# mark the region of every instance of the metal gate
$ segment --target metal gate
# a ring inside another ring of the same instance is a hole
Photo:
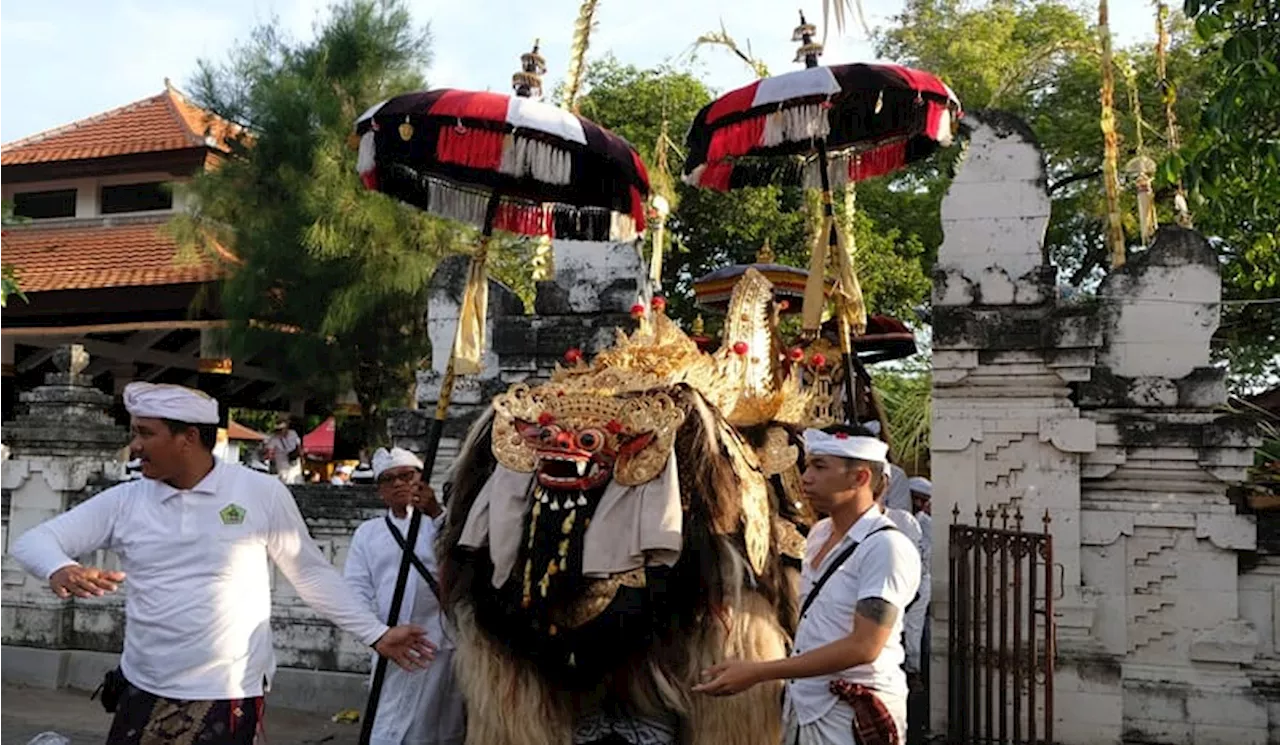
[[[985,528],[981,509],[976,513],[974,526],[961,525],[957,505],[950,530],[949,604],[948,739],[951,744],[998,743],[1005,745],[1028,745],[1053,742],[1053,677],[1055,646],[1053,615],[1053,551],[1048,512],[1043,516],[1043,532],[1023,532],[1020,508],[1011,515],[1006,509],[987,509]]]

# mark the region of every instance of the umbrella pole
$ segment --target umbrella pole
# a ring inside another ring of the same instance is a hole
[[[451,350],[449,361],[443,378],[434,416],[428,427],[423,458],[423,476],[428,482],[433,471],[455,384],[456,343]],[[397,579],[386,623],[390,626],[398,625],[422,518],[422,511],[414,509],[412,513],[398,570]],[[387,671],[388,659],[379,655],[366,706],[359,741],[360,745],[369,745],[382,688]],[[495,192],[490,195],[480,245],[471,260],[472,268],[483,269],[487,259],[488,247],[499,202],[499,195]],[[461,335],[462,327],[460,322],[454,337]]]
[[[837,311],[837,324],[840,341],[844,380],[846,422],[855,425],[858,421],[858,404],[855,394],[856,390],[850,333],[846,316],[841,306]],[[820,138],[816,141],[824,217],[823,224],[827,234],[828,257],[840,250],[836,232],[838,228],[835,221],[832,192],[828,170],[828,157],[825,138]],[[837,303],[842,304],[838,296]]]

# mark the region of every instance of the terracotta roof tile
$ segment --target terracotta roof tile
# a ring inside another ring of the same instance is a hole
[[[0,148],[0,164],[4,166],[95,158],[206,147],[226,151],[228,139],[239,131],[238,127],[194,105],[172,87],[167,86],[163,93],[82,120],[9,143]]]
[[[26,292],[193,283],[212,281],[222,276],[222,269],[208,260],[179,258],[176,242],[163,228],[166,218],[137,219],[115,223],[93,219],[90,224],[30,225],[6,228],[0,246],[5,264],[12,264],[17,268],[19,285]]]
[[[233,419],[228,420],[227,434],[229,440],[248,441],[265,441],[268,437],[264,434],[246,426]]]

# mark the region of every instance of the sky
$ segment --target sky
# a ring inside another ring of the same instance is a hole
[[[12,0],[0,6],[0,141],[5,143],[159,93],[166,77],[181,89],[189,82],[200,59],[222,61],[235,41],[246,38],[254,27],[276,18],[293,38],[306,40],[332,0]],[[417,22],[431,25],[435,60],[427,75],[431,86],[507,91],[520,55],[539,37],[550,70],[543,86],[549,91],[562,76],[580,0],[407,0]],[[753,53],[767,63],[775,74],[791,70],[796,44],[789,39],[802,8],[813,22],[821,22],[821,0],[645,0],[626,2],[600,0],[589,56],[611,51],[622,61],[646,67],[686,56],[698,35],[724,27],[741,45],[750,42]],[[714,90],[725,91],[749,82],[752,72],[727,50],[705,48],[699,52],[694,69]],[[1150,40],[1153,13],[1148,0],[1111,0],[1111,20],[1118,44]],[[855,24],[842,36],[830,35],[823,63],[873,60],[873,50],[862,28]],[[902,8],[903,0],[863,0],[871,27],[884,26]]]

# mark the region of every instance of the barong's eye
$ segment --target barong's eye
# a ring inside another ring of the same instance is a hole
[[[542,442],[550,444],[555,443],[561,431],[559,427],[552,425],[542,428],[538,436]]]
[[[585,451],[594,452],[600,448],[604,441],[603,434],[596,430],[593,429],[584,431],[579,434],[577,439],[579,448]]]

